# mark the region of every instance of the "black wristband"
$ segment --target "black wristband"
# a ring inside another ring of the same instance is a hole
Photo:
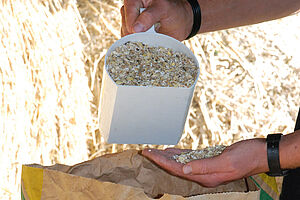
[[[266,142],[267,140],[267,154],[269,170],[270,171],[266,173],[270,176],[283,176],[287,174],[288,172],[288,170],[281,170],[280,164],[279,153],[279,144],[282,134],[269,134],[267,137]]]
[[[192,7],[193,15],[193,26],[191,32],[187,38],[186,39],[186,40],[189,39],[197,34],[200,28],[201,22],[201,11],[200,6],[197,0],[187,0],[191,6]]]

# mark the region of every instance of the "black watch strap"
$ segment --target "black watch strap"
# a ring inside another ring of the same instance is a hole
[[[200,28],[201,24],[202,17],[201,16],[201,9],[199,4],[197,0],[187,0],[190,5],[191,5],[193,13],[193,24],[192,29],[189,35],[186,39],[187,40],[196,35],[198,32]]]
[[[269,134],[267,137],[266,142],[267,140],[267,154],[269,170],[270,171],[266,173],[270,176],[283,176],[287,174],[288,172],[288,170],[281,170],[280,164],[279,153],[279,144],[282,134]]]

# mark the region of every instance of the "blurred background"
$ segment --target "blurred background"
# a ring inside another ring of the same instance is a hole
[[[1,101],[0,130],[0,199],[20,199],[21,164],[38,163],[44,165],[59,163],[71,165],[109,153],[119,152],[126,149],[142,149],[146,147],[165,148],[169,146],[145,145],[113,145],[105,143],[98,129],[98,109],[104,58],[107,50],[120,36],[120,26],[121,18],[119,10],[123,3],[122,0],[8,0],[1,0],[0,7],[0,96]],[[281,19],[250,26],[199,35],[184,42],[196,55],[200,64],[200,76],[196,88],[183,135],[179,143],[175,147],[196,149],[219,144],[229,145],[240,140],[256,137],[264,137],[269,133],[280,132],[286,134],[292,132],[299,106],[300,92],[300,14]]]

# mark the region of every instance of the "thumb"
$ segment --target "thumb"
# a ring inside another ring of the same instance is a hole
[[[217,172],[220,172],[223,167],[222,166],[222,161],[220,157],[221,156],[215,156],[217,157],[204,159],[199,160],[195,160],[190,162],[183,166],[183,173],[185,174],[202,175],[209,174]]]
[[[133,26],[133,31],[137,33],[138,32],[142,32],[146,31],[151,28],[154,24],[160,21],[163,15],[164,11],[158,6],[152,5],[154,6],[147,7],[145,11],[140,14],[137,19]]]

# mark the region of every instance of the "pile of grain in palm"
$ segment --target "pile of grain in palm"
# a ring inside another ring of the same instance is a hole
[[[221,154],[225,149],[227,147],[223,145],[217,145],[215,146],[210,146],[203,149],[195,150],[184,152],[180,153],[182,154],[177,154],[173,156],[173,159],[180,163],[185,164],[194,160],[196,160],[208,158],[214,157]]]
[[[180,52],[176,52],[171,49],[163,47],[158,47],[150,46],[141,42],[126,42],[126,43],[116,48],[109,56],[107,61],[108,71],[113,80],[119,85],[148,86],[171,87],[190,87],[194,84],[197,77],[198,68],[193,59]]]

